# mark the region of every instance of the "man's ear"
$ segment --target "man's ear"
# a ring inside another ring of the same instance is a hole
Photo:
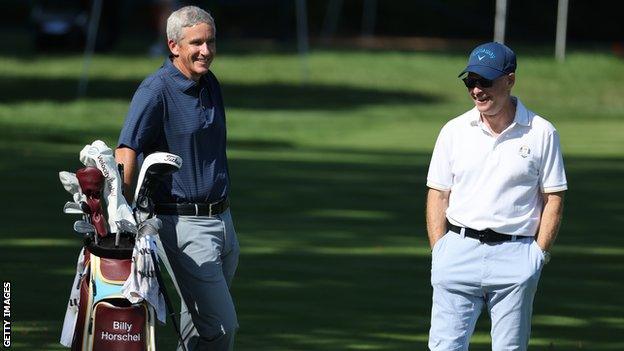
[[[515,73],[511,73],[509,74],[508,75],[508,79],[507,81],[508,85],[508,89],[511,90],[515,83]]]
[[[168,46],[170,51],[173,55],[174,56],[179,56],[179,46],[174,40],[170,39],[169,38],[167,44]]]

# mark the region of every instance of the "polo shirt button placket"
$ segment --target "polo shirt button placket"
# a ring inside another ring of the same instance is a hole
[[[204,88],[201,88],[199,92],[199,100],[200,106],[202,111],[205,111],[206,108],[203,102],[202,95],[204,91]]]

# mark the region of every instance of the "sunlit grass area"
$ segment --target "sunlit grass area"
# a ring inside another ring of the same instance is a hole
[[[431,296],[429,281],[430,258],[423,219],[426,169],[437,133],[446,121],[472,107],[463,86],[456,76],[466,62],[463,54],[438,52],[313,51],[306,61],[288,52],[238,51],[221,50],[212,68],[222,83],[227,111],[233,214],[243,253],[233,288],[241,327],[237,340],[238,350],[426,350]],[[32,58],[0,56],[0,176],[3,198],[0,242],[2,279],[12,281],[13,350],[61,350],[58,339],[81,240],[71,231],[72,218],[61,213],[63,203],[70,199],[58,180],[57,171],[81,168],[77,155],[84,145],[100,138],[113,147],[134,90],[146,75],[160,66],[162,60],[133,55],[96,55],[92,64],[88,94],[84,99],[75,99],[82,61],[80,56],[42,55]],[[555,63],[550,56],[538,56],[520,48],[515,92],[528,107],[552,121],[560,131],[569,181],[564,223],[550,263],[544,270],[535,303],[531,350],[623,350],[624,306],[621,302],[624,285],[619,277],[624,269],[624,239],[617,231],[624,226],[624,61],[609,55],[571,50],[565,63]],[[489,319],[483,314],[470,350],[489,350]],[[172,350],[176,339],[169,325],[159,329],[159,342],[163,350]]]

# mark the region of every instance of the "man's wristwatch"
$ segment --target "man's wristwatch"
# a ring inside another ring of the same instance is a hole
[[[550,252],[546,250],[542,250],[542,251],[544,258],[544,264],[548,264],[551,258],[551,256]]]

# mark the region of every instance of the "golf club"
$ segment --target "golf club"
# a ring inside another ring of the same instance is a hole
[[[68,214],[76,214],[83,215],[85,214],[83,210],[81,205],[79,203],[71,202],[66,202],[63,208],[63,213]]]
[[[153,217],[147,220],[146,220],[139,224],[139,227],[138,231],[139,235],[146,235],[157,236],[158,234],[158,230],[161,228],[162,224],[161,220],[155,217]]]
[[[122,232],[129,233],[133,236],[136,237],[138,233],[138,231],[135,225],[129,221],[125,219],[121,219],[123,220],[117,221],[115,222],[117,226],[118,229],[115,235],[115,248],[119,247],[119,244],[120,236]]]
[[[79,220],[74,222],[73,228],[77,233],[84,234],[95,233],[96,229],[94,225],[83,220]]]
[[[138,233],[137,227],[132,223],[125,219],[120,220],[115,222],[117,226],[118,230],[118,232],[124,232],[132,234],[135,237]]]

